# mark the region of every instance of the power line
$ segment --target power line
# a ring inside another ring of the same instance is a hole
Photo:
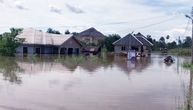
[[[124,24],[128,24],[132,22],[137,22],[147,20],[151,20],[164,17],[166,16],[164,15],[160,16],[157,16],[145,18],[135,19],[127,21],[116,22],[112,22],[103,24],[100,25],[117,25]]]
[[[151,17],[147,18],[137,19],[129,21],[118,22],[114,22],[102,24],[96,24],[91,26],[102,26],[113,25],[128,24],[135,21],[138,22],[136,21],[140,22],[138,21],[148,20],[152,20],[157,18],[166,17],[164,16],[154,16],[156,17]],[[89,26],[87,25],[88,26],[84,25],[76,25],[70,26],[66,25],[63,25],[59,26],[36,26],[33,28],[47,28],[51,27],[58,28],[84,28]],[[10,28],[10,26],[0,26],[0,28]],[[18,27],[31,27],[29,26],[15,26]]]
[[[190,20],[188,20],[188,21],[185,28],[184,33],[182,34],[183,38],[188,31],[188,28],[190,24]]]
[[[168,22],[169,21],[174,20],[174,17],[168,19],[155,23],[154,23],[140,27],[134,28],[137,29],[142,29],[151,27],[157,25]]]
[[[125,31],[131,30],[144,29],[154,26],[168,22],[174,20],[175,16],[171,17],[167,19],[154,23],[143,26],[135,28],[131,28],[122,30],[122,32]]]

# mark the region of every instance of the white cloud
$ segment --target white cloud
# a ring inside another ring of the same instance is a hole
[[[4,1],[2,0],[0,0],[0,3],[4,3]]]
[[[66,7],[72,12],[78,14],[83,13],[85,12],[81,9],[69,4],[66,4]]]
[[[14,4],[17,9],[22,10],[26,10],[29,9],[25,7],[23,1],[21,0],[15,0]]]
[[[5,5],[0,7],[0,10],[5,10],[0,13],[1,18],[0,23],[3,26],[7,26],[7,28],[15,26],[33,27],[40,29],[45,29],[48,27],[52,27],[60,30],[61,32],[67,29],[70,29],[70,31],[76,31],[78,32],[90,27],[95,27],[102,32],[106,34],[117,33],[123,36],[133,31],[142,33],[146,35],[149,34],[158,38],[163,35],[173,33],[180,30],[173,30],[171,29],[179,28],[182,24],[185,25],[187,20],[183,15],[177,14],[171,14],[172,11],[175,13],[182,9],[182,6],[177,5],[182,3],[184,10],[188,10],[188,13],[191,10],[190,5],[192,2],[192,0],[179,0],[175,1],[167,0],[157,0],[153,1],[147,0],[101,0],[4,0]],[[137,29],[135,28],[146,26],[150,24],[157,23],[172,16],[176,16],[174,20],[147,28]],[[12,7],[16,7],[19,9],[31,9],[27,11],[19,11]],[[155,6],[151,5],[147,5],[148,1],[152,2]],[[170,10],[172,10],[170,14],[165,13]],[[6,30],[4,28],[0,28],[0,31]],[[167,5],[174,7],[176,7],[171,9]],[[50,13],[50,12],[57,13],[58,15]],[[179,32],[178,34],[174,36],[180,36]],[[163,5],[164,3],[164,8],[159,5]],[[11,4],[11,8],[7,6]],[[76,13],[84,13],[82,14],[74,14]],[[188,7],[184,7],[185,4]]]
[[[54,5],[49,5],[50,11],[55,13],[60,14],[62,13],[62,9],[61,9],[58,7]]]

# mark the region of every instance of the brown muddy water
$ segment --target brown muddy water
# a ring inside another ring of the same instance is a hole
[[[152,55],[151,58],[146,58],[134,61],[127,61],[125,57],[114,56],[110,55],[104,55],[100,57],[60,57],[29,57],[25,58],[19,57],[16,58],[0,57],[0,110],[177,110],[186,100],[186,93],[188,93],[189,81],[190,72],[181,66],[184,61],[189,61],[189,58],[181,57],[175,57],[175,63],[171,65],[166,65],[163,61],[164,56],[160,55]]]

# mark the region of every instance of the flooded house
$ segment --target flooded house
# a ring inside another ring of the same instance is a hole
[[[134,50],[138,56],[148,56],[151,52],[151,46],[153,46],[153,44],[146,39],[145,36],[144,36],[140,33],[136,34],[133,34],[135,35],[129,34],[122,38],[118,40],[113,43],[114,47],[114,50],[115,54],[127,54],[130,50]]]
[[[75,38],[79,40],[84,47],[84,52],[97,53],[99,50],[100,52],[101,46],[102,48],[102,43],[105,39],[105,35],[100,32],[94,28],[92,28],[94,27],[90,28],[84,31],[79,33],[76,35],[75,34]]]
[[[64,35],[52,34],[48,33],[33,29],[34,28],[23,29],[22,33],[17,36],[15,36],[23,41],[20,46],[16,49],[16,52],[19,54],[80,54],[82,51],[82,46],[79,41],[75,39],[72,35]]]

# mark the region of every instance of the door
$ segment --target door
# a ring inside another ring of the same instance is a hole
[[[73,54],[73,48],[68,48],[68,53],[69,55]]]
[[[54,47],[53,50],[53,54],[58,54],[59,50],[59,48],[58,47]]]
[[[61,54],[66,54],[66,48],[61,48],[60,53]]]
[[[27,54],[28,52],[28,48],[27,47],[23,47],[23,54]]]

